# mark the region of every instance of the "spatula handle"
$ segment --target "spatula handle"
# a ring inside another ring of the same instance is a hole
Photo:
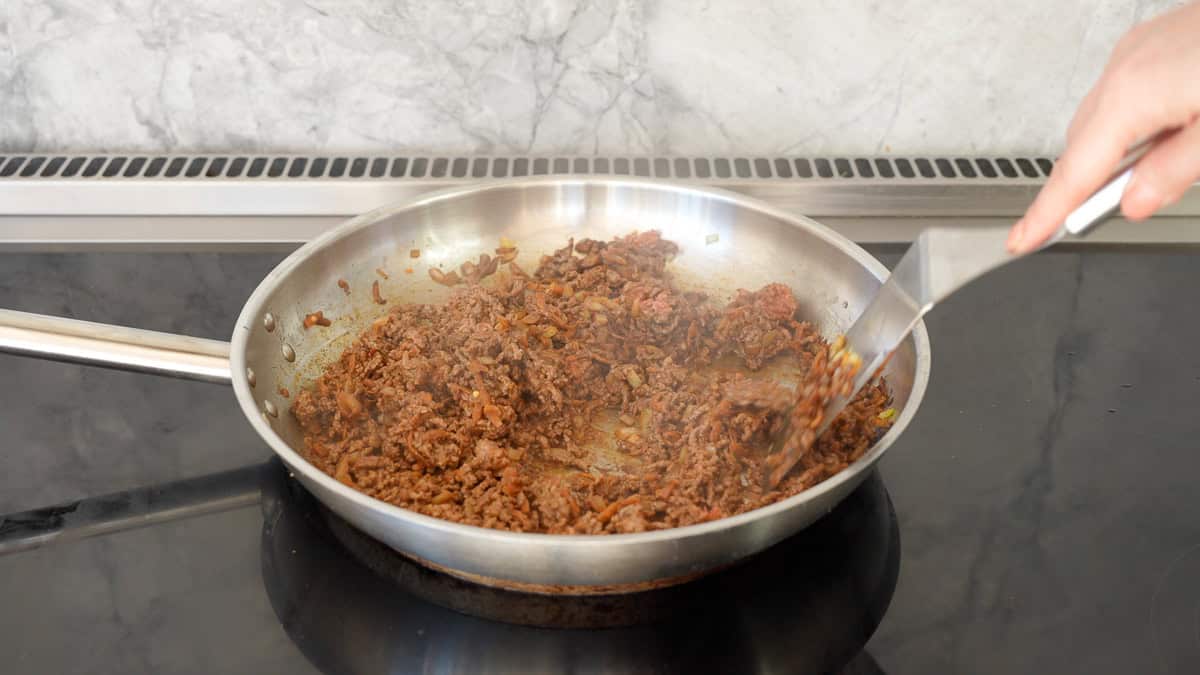
[[[1083,236],[1118,211],[1124,192],[1132,178],[1136,163],[1151,149],[1157,144],[1162,135],[1145,140],[1136,145],[1126,154],[1112,178],[1067,216],[1064,222],[1042,248],[1048,247],[1058,242],[1068,235],[1078,237]]]

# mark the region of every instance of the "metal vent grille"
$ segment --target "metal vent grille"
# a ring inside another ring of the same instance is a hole
[[[997,180],[1045,180],[1053,165],[1052,159],[1041,157],[840,157],[824,158],[768,157],[686,157],[394,156],[199,155],[145,156],[138,155],[0,155],[0,179],[18,180],[61,179],[126,179],[183,180],[214,179],[317,180],[470,180],[548,175],[600,175],[666,178],[709,182],[755,180],[886,180],[909,181],[936,180],[990,181]]]
[[[1054,165],[1045,157],[814,157],[744,156],[694,157],[374,155],[124,154],[60,155],[9,153],[0,156],[0,250],[193,250],[197,247],[293,247],[350,216],[415,199],[436,190],[485,180],[545,176],[600,176],[669,179],[740,194],[782,210],[813,217],[859,242],[890,243],[911,241],[921,229],[940,222],[1006,227],[1026,210]],[[1200,188],[1191,190],[1150,223],[1111,225],[1087,241],[1101,243],[1195,244],[1200,238]]]

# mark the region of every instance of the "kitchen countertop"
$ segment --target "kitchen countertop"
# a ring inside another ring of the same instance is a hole
[[[1200,600],[1200,509],[1196,508],[1200,390],[1200,316],[1191,311],[1199,268],[1195,251],[1093,250],[1043,254],[998,271],[955,296],[927,318],[934,354],[929,392],[916,420],[883,461],[881,471],[899,520],[901,551],[899,579],[889,610],[866,650],[889,673],[966,672],[1180,672],[1192,669],[1200,654],[1195,623]],[[264,590],[260,556],[261,510],[249,507],[0,557],[0,636],[7,672],[309,672],[313,668],[282,628]],[[6,513],[252,465],[270,457],[222,387],[1,356],[8,386],[0,389],[0,424],[6,432],[0,459],[0,512]],[[6,254],[0,258],[0,306],[224,338],[244,299],[279,256],[254,254]],[[895,262],[894,250],[878,251],[886,262]]]

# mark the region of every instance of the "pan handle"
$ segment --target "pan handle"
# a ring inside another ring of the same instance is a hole
[[[4,352],[66,362],[85,364],[194,380],[228,384],[231,380],[228,342],[218,341],[8,310],[0,310],[0,352]]]

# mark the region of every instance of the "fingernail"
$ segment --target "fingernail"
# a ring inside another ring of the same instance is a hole
[[[1132,212],[1139,213],[1152,213],[1161,207],[1164,201],[1164,196],[1155,186],[1144,181],[1138,181],[1136,174],[1127,188],[1124,197]]]
[[[1018,253],[1023,242],[1026,228],[1025,220],[1022,219],[1015,224],[1010,232],[1006,245],[1009,253]]]

